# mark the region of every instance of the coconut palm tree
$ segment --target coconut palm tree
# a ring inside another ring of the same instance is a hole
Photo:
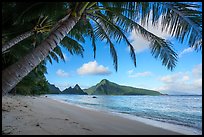
[[[125,41],[130,48],[130,54],[136,67],[136,58],[133,46],[131,44],[124,33],[134,30],[138,33],[142,34],[142,36],[151,42],[150,46],[153,57],[162,59],[162,64],[171,70],[175,67],[177,59],[177,55],[173,50],[171,42],[161,38],[146,30],[142,25],[147,24],[150,19],[153,25],[156,25],[160,16],[162,16],[162,24],[163,30],[168,32],[182,42],[186,36],[190,37],[189,45],[196,48],[201,47],[202,43],[202,18],[201,12],[194,9],[199,6],[195,4],[179,3],[165,3],[167,2],[159,3],[128,2],[72,2],[65,5],[70,12],[63,19],[63,21],[55,25],[48,37],[31,52],[29,53],[17,62],[2,71],[2,90],[3,94],[8,92],[42,61],[43,61],[54,48],[58,46],[65,36],[71,32],[75,28],[76,24],[82,20],[84,21],[84,25],[87,26],[87,33],[92,39],[94,54],[96,49],[96,45],[95,43],[96,39],[106,40],[110,47],[110,52],[113,58],[113,62],[116,72],[117,70],[117,54],[112,41],[113,37],[118,42]],[[141,21],[141,26],[138,22],[139,18]],[[81,27],[77,29],[81,30]]]
[[[3,40],[1,41],[8,41],[2,43],[2,54],[4,54],[11,51],[9,49],[16,45],[23,45],[20,42],[32,36],[32,44],[34,47],[37,46],[38,41],[44,37],[47,37],[47,34],[50,30],[51,25],[55,22],[58,22],[55,24],[58,24],[64,20],[64,18],[58,21],[56,20],[60,17],[62,17],[66,15],[64,14],[69,12],[64,7],[64,3],[45,3],[47,2],[34,3],[30,2],[32,3],[22,3],[18,4],[12,3],[7,3],[3,6],[2,13],[4,20],[6,20],[3,25],[3,28],[6,28],[8,23],[12,26],[14,26],[10,29],[5,29],[3,32],[2,37],[3,35]],[[75,31],[73,28],[73,33],[71,33],[71,37],[67,37],[62,40],[64,41],[61,41],[62,46],[63,46],[72,54],[80,54],[83,58],[83,52],[84,50],[82,46],[78,42],[71,38],[72,37],[83,43],[85,42],[84,38],[78,33],[74,32]],[[52,51],[50,53],[47,57],[51,64],[52,62],[51,58],[58,62],[59,61],[58,56],[64,61],[65,61],[60,47],[58,46]],[[23,31],[25,31],[24,33],[16,36],[12,35],[11,40],[8,39],[11,37],[6,37],[11,35],[12,34],[19,34],[14,31],[16,27]],[[15,15],[10,14],[12,11],[16,13]],[[27,31],[27,28],[32,28],[31,30]],[[53,27],[54,30],[57,26],[57,25]],[[24,7],[28,7],[25,10]],[[34,12],[36,14],[33,14],[33,10]],[[74,46],[69,46],[70,44]],[[41,34],[41,33],[45,33],[46,34]],[[25,25],[27,26],[29,27],[25,27]],[[6,19],[9,18],[10,20]],[[49,16],[52,15],[52,17]],[[23,8],[24,10],[21,9]],[[29,49],[29,44],[28,47]]]
[[[40,17],[36,25],[30,30],[14,38],[2,45],[2,53],[4,53],[4,52],[12,47],[23,40],[27,38],[36,34],[41,33],[49,32],[51,27],[52,26],[50,21],[48,20],[47,19],[48,16],[44,17],[40,18],[42,17]]]
[[[61,20],[57,21],[58,18],[61,17],[65,16],[67,9],[63,8],[64,7],[64,3],[48,3],[44,2],[36,3],[19,3],[17,4],[14,2],[10,3],[4,3],[2,10],[3,20],[4,20],[3,25],[2,41],[3,41],[2,49],[2,53],[3,55],[11,51],[10,48],[14,47],[15,46],[24,46],[23,48],[19,47],[20,48],[14,48],[14,51],[18,50],[17,54],[17,58],[22,57],[18,53],[24,54],[22,52],[18,52],[21,50],[24,52],[28,52],[29,51],[25,49],[28,49],[37,46],[39,42],[43,40],[43,37],[47,37],[47,34],[50,30],[51,25],[55,22],[57,24],[63,21]],[[72,54],[74,53],[79,54],[83,56],[83,49],[81,45],[69,37],[69,38],[64,38],[62,46],[63,46]],[[58,57],[59,57],[64,61],[65,61],[60,47],[58,46],[52,51],[50,53],[47,57],[51,64],[52,62],[51,58],[58,62],[59,61]],[[22,41],[31,37],[30,42],[32,41],[32,46],[29,46],[27,43],[24,47],[25,43],[20,42]],[[18,30],[22,30],[19,32],[23,32],[23,34],[18,35]],[[12,54],[11,52],[7,57],[11,58]],[[66,44],[74,44],[73,46],[69,46]],[[10,26],[8,30],[8,24],[13,27],[11,27]],[[77,36],[78,40],[81,42],[79,37]],[[27,31],[27,30],[31,28],[33,28],[31,30]],[[67,43],[67,39],[71,42]],[[15,13],[14,15],[10,13]],[[56,26],[52,28],[54,29]],[[26,7],[26,9],[23,8]],[[16,54],[13,55],[16,56]],[[5,63],[2,64],[5,65]]]
[[[2,35],[4,39],[2,40],[7,41],[2,43],[2,53],[6,53],[4,52],[9,49],[18,43],[27,38],[35,35],[35,37],[40,33],[48,33],[50,30],[53,24],[56,23],[58,17],[64,16],[65,8],[63,8],[64,3],[48,3],[44,2],[36,3],[22,3],[22,2],[17,4],[14,2],[12,3],[3,3],[2,14],[4,22],[3,23],[3,31]],[[19,34],[18,31],[23,32]],[[55,14],[59,15],[57,16],[57,18]],[[8,23],[9,25],[9,30],[8,27]],[[19,28],[16,30],[14,29]]]

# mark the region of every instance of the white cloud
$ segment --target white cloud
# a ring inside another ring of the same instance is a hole
[[[166,93],[171,95],[172,94],[198,94],[198,95],[202,94],[202,90],[200,86],[201,85],[197,85],[194,83],[180,83],[174,84],[176,83],[170,83],[172,84],[165,85],[158,88],[156,90],[163,92],[161,93]]]
[[[149,42],[142,37],[142,36],[138,34],[133,30],[130,34],[129,39],[130,40],[132,45],[133,45],[134,48],[137,53],[140,52],[141,52],[149,48],[149,46],[150,42]]]
[[[185,54],[190,53],[194,51],[194,48],[190,47],[185,49],[181,52],[180,52],[178,56],[181,57]]]
[[[194,77],[198,78],[202,78],[202,64],[198,64],[200,65],[195,66],[192,71]]]
[[[132,74],[134,70],[132,69],[127,72],[130,76]]]
[[[145,77],[153,75],[152,74],[152,73],[148,71],[137,73],[136,73],[132,70],[130,70],[126,73],[128,73],[128,77],[132,78],[141,77]]]
[[[193,85],[194,85],[199,88],[202,88],[202,78],[198,78],[200,79],[197,79],[193,81]]]
[[[77,73],[80,75],[107,75],[111,74],[111,73],[108,68],[109,67],[105,67],[102,65],[100,65],[95,61],[91,62],[90,62],[83,64],[78,70],[77,68]]]
[[[183,76],[182,79],[182,81],[186,81],[190,80],[189,76]]]
[[[61,69],[58,69],[56,72],[57,75],[61,77],[69,77],[70,76],[69,73],[68,73]]]
[[[160,78],[160,82],[161,81],[168,84],[169,83],[173,83],[179,81],[183,81],[181,82],[186,81],[188,81],[190,79],[189,76],[188,72],[183,73],[185,72],[180,72],[173,74],[164,76]]]
[[[164,93],[169,93],[169,94],[173,93],[177,93],[194,94],[202,94],[202,64],[199,64],[193,68],[191,72],[181,72],[175,73],[171,75],[167,75],[160,78],[160,81],[163,82],[164,85],[160,87],[157,88],[157,90],[162,91]]]
[[[178,78],[178,75],[176,74],[172,75],[163,76],[160,80],[165,83],[171,83]]]
[[[140,34],[135,32],[135,30],[131,30],[133,31],[131,32],[129,37],[128,38],[131,42],[131,43],[133,46],[136,52],[141,52],[149,48],[149,46],[150,42],[144,39]],[[158,26],[153,26],[151,22],[152,21],[149,21],[147,26],[143,26],[145,29],[159,37],[166,39],[170,38],[170,35],[168,33],[164,32],[162,32],[161,25],[161,19],[160,17]]]

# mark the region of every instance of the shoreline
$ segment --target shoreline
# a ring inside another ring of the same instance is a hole
[[[178,135],[183,134],[177,132],[149,125],[137,120],[132,120],[127,118],[101,111],[96,111],[80,107],[67,103],[63,103],[59,101],[41,96],[21,96],[17,95],[15,96],[10,96],[2,97],[2,133],[7,134],[13,134],[24,135],[28,134],[33,135],[35,134],[58,135],[115,135],[113,134],[122,135],[130,134],[135,135]]]
[[[116,112],[103,109],[104,110],[91,107],[93,108],[91,108],[86,106],[79,105],[81,104],[76,104],[61,100],[49,98],[48,96],[48,98],[58,102],[63,103],[74,106],[79,107],[83,109],[87,109],[93,111],[108,113],[112,115],[121,117],[136,121],[138,121],[148,125],[164,129],[169,130],[175,132],[177,132],[181,134],[190,135],[202,135],[202,131],[201,133],[198,129],[181,125],[159,121],[154,120],[132,115],[130,114]]]
[[[170,123],[159,121],[154,120],[140,117],[129,114],[115,113],[116,115],[129,119],[137,121],[139,121],[148,125],[153,126],[164,129],[169,130],[175,132],[177,132],[181,134],[188,135],[202,135],[202,134],[201,132],[194,128],[184,126],[180,125],[178,125]],[[192,131],[193,129],[193,133]]]

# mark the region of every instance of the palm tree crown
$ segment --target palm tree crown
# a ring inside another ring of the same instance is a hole
[[[150,21],[156,26],[160,17],[161,17],[162,29],[178,39],[179,41],[184,42],[185,37],[189,37],[188,45],[197,49],[202,47],[202,17],[202,13],[201,11],[194,9],[199,7],[199,5],[193,4],[174,2],[131,2],[67,2],[59,4],[63,7],[63,10],[58,9],[57,11],[67,11],[63,18],[59,13],[60,18],[52,28],[48,37],[43,40],[34,50],[29,53],[23,58],[3,71],[3,75],[6,77],[2,83],[4,92],[6,92],[24,77],[43,60],[47,57],[50,52],[61,44],[65,46],[72,53],[78,53],[82,55],[83,47],[79,42],[84,42],[86,37],[90,37],[92,42],[93,49],[95,58],[96,44],[96,40],[106,40],[110,47],[110,53],[112,56],[115,70],[117,71],[118,67],[117,53],[114,46],[113,39],[120,43],[122,39],[130,49],[130,56],[132,59],[135,66],[136,66],[136,55],[133,46],[127,38],[126,33],[134,30],[150,42],[151,53],[156,58],[160,58],[164,66],[171,70],[176,66],[177,59],[177,55],[173,48],[173,46],[171,42],[160,37],[150,32],[143,27],[146,24]],[[33,3],[29,8],[23,11],[20,17],[24,18],[24,22],[30,21],[28,20],[26,15],[41,4],[38,3]],[[38,13],[43,13],[49,17],[47,13],[41,7],[33,17],[35,18],[41,15]],[[25,70],[16,70],[20,72],[12,72],[13,68],[20,66],[25,65]],[[11,81],[12,78],[11,74],[15,76],[16,82]],[[10,72],[10,76],[5,76]],[[141,26],[138,21],[139,20],[141,21]],[[10,88],[6,87],[10,85]]]

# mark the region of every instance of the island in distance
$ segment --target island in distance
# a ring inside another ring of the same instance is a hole
[[[49,90],[50,91],[49,94],[68,94],[83,95],[87,95],[87,93],[82,90],[78,84],[76,84],[74,88],[70,87],[65,89],[66,90],[60,91],[60,89],[51,84],[48,84]]]
[[[87,93],[82,90],[78,84],[76,84],[74,88],[70,87],[62,91],[62,94],[72,94],[83,95],[87,95]]]
[[[105,79],[103,79],[100,83],[96,84],[96,85],[84,90],[84,91],[90,95],[161,95],[161,93],[157,91],[144,89],[131,87],[127,86],[118,85],[118,84],[111,82]]]
[[[118,85],[118,84],[111,82],[105,79],[103,79],[103,80],[94,86],[91,87],[87,89],[82,90],[78,84],[76,84],[74,88],[72,88],[70,87],[61,92],[58,88],[53,85],[49,84],[50,93],[53,94],[67,94],[84,95],[119,95],[163,95],[163,94],[157,91],[145,89],[139,88],[134,88],[134,87]]]

